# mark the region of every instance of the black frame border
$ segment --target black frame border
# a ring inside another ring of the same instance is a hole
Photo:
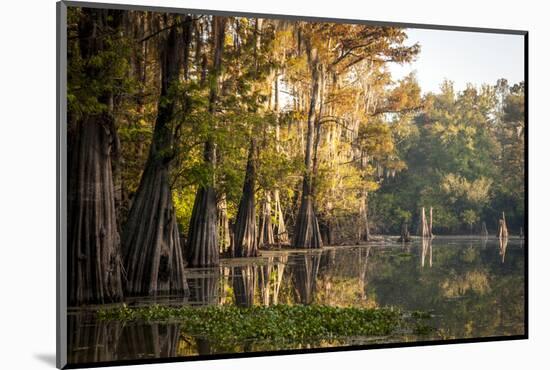
[[[57,196],[56,207],[56,323],[56,367],[60,369],[71,369],[146,364],[151,364],[196,361],[305,354],[365,350],[374,349],[478,343],[529,339],[529,261],[528,257],[529,213],[529,163],[528,159],[529,125],[529,31],[521,30],[399,22],[276,14],[206,9],[194,9],[146,5],[120,4],[61,0],[56,3],[56,118],[56,146],[57,150],[56,157]],[[249,352],[149,359],[122,360],[73,364],[67,364],[67,340],[68,336],[67,315],[67,242],[66,238],[67,196],[66,182],[67,176],[67,114],[66,95],[67,77],[66,73],[67,61],[67,7],[80,7],[161,12],[180,14],[200,14],[241,17],[253,17],[299,21],[345,23],[436,30],[516,35],[524,36],[524,73],[525,95],[524,118],[524,207],[525,211],[524,226],[524,325],[524,334],[520,335],[408,342],[404,342],[305,349]]]

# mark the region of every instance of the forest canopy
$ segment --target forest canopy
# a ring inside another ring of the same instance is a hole
[[[405,223],[415,231],[421,220],[421,207],[432,208],[434,234],[479,233],[483,224],[494,233],[503,212],[511,232],[519,234],[524,224],[524,83],[512,84],[503,79],[487,85],[456,90],[452,81],[441,81],[440,92],[423,94],[414,73],[395,80],[388,67],[393,63],[411,63],[422,51],[422,44],[407,45],[407,29],[366,25],[131,11],[68,8],[68,34],[69,273],[74,282],[69,302],[116,301],[122,296],[187,291],[183,266],[217,266],[220,257],[256,257],[261,249],[273,246],[311,247],[368,242],[372,234],[398,234]]]

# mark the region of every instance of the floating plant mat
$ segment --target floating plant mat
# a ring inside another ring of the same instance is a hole
[[[164,322],[179,323],[181,330],[187,334],[201,336],[218,343],[225,343],[252,340],[288,341],[327,340],[349,337],[387,336],[398,333],[409,333],[420,334],[432,330],[428,323],[431,317],[430,313],[422,312],[405,313],[395,308],[347,308],[316,305],[285,305],[244,307],[232,306],[215,306],[195,308],[189,307],[175,307],[155,305],[147,307],[132,308],[125,306],[97,311],[98,319],[104,321],[143,322]]]

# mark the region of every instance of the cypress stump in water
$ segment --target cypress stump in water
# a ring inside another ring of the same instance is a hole
[[[68,191],[67,243],[68,251],[68,305],[77,305],[87,303],[103,303],[119,301],[123,295],[121,277],[120,239],[117,228],[112,162],[113,151],[118,141],[112,109],[108,108],[104,113],[89,114],[76,122],[69,122],[68,158],[69,162]],[[80,54],[85,62],[97,56],[105,50],[103,33],[108,33],[119,27],[121,18],[121,11],[91,9],[83,8],[78,30]],[[93,81],[101,79],[100,72],[91,64],[86,64],[85,74]],[[98,102],[110,107],[111,93],[106,93],[98,98]]]
[[[235,257],[254,257],[258,255],[258,250],[257,246],[258,242],[257,233],[255,207],[255,194],[256,162],[256,140],[252,138],[249,150],[247,165],[242,197],[240,201],[236,220],[235,229],[234,244],[233,248]]]
[[[184,46],[182,42],[185,38],[178,32],[179,27],[173,26],[164,41],[161,57],[162,64],[161,91],[152,142],[143,174],[129,213],[123,236],[123,248],[127,277],[126,292],[131,295],[155,295],[159,293],[181,294],[187,292],[187,285],[184,274],[184,265],[183,252],[178,231],[169,180],[170,163],[174,156],[174,137],[172,123],[176,106],[169,91],[171,86],[179,81]]]
[[[504,211],[502,214],[502,218],[499,220],[498,224],[498,228],[497,237],[500,238],[508,238],[508,231],[506,223],[505,215]]]
[[[432,227],[432,218],[433,212],[431,206],[430,209],[430,215],[429,224],[428,222],[425,213],[425,209],[423,206],[421,209],[421,236],[424,238],[433,238]]]
[[[398,238],[398,242],[408,243],[411,242],[410,232],[408,231],[408,227],[407,223],[403,223],[402,226],[401,231],[401,235],[399,239]]]

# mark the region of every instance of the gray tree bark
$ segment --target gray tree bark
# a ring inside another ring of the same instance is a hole
[[[317,97],[319,93],[319,58],[316,50],[310,48],[309,54],[312,84],[308,117],[307,140],[305,159],[305,171],[303,181],[303,187],[301,201],[294,232],[293,246],[297,248],[322,248],[322,241],[319,226],[314,207],[313,176],[313,161],[314,139],[316,131],[316,111]]]
[[[103,303],[120,301],[123,296],[121,274],[122,266],[119,235],[117,229],[112,162],[114,147],[118,141],[112,110],[110,109],[102,113],[89,114],[78,122],[69,122],[68,157],[69,161],[68,198],[68,257],[69,305],[78,305],[88,303]],[[95,57],[105,49],[103,32],[111,32],[119,28],[121,16],[120,11],[91,9],[85,8],[82,12],[82,18],[79,24],[79,45],[81,56],[85,60]],[[90,64],[85,73],[93,80],[100,72]],[[97,97],[100,103],[111,106],[112,94]]]
[[[235,226],[234,251],[235,257],[254,257],[258,255],[258,245],[255,204],[256,162],[256,155],[257,147],[256,140],[252,139],[250,145],[246,171],[245,180],[243,187],[243,194],[239,206]]]
[[[219,265],[218,227],[217,212],[217,201],[216,192],[214,186],[214,178],[208,185],[201,185],[198,189],[192,213],[189,231],[189,241],[186,250],[187,260],[190,266],[198,267],[213,266]],[[214,16],[212,22],[212,38],[213,62],[211,71],[213,78],[209,99],[209,112],[214,115],[216,102],[218,95],[218,83],[221,66],[225,36],[225,27],[227,18]],[[211,138],[205,144],[204,157],[205,155],[205,162],[214,167],[216,166],[216,146]]]
[[[183,252],[179,236],[169,179],[170,164],[175,155],[175,150],[173,121],[176,107],[169,88],[179,82],[180,74],[184,62],[182,55],[186,47],[182,42],[187,38],[179,32],[179,27],[172,27],[165,38],[161,54],[161,94],[159,100],[158,111],[149,154],[141,180],[130,210],[123,234],[123,248],[127,277],[126,291],[130,295],[187,294],[187,285],[184,274],[184,265]],[[184,107],[184,111],[189,107]]]

